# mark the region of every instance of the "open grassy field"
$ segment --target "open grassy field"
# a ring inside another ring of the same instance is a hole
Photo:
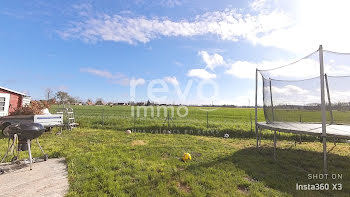
[[[157,110],[157,105],[153,107],[154,113],[152,117],[151,108],[145,111],[141,108],[138,116],[137,107],[127,106],[70,106],[74,109],[76,121],[79,123],[81,128],[104,129],[125,130],[129,129],[135,132],[142,133],[166,133],[171,130],[171,133],[223,137],[226,132],[232,137],[246,137],[255,138],[255,115],[254,108],[204,107],[188,107],[188,115],[184,117],[180,117],[177,113],[178,107],[173,107],[174,116],[172,110],[168,108],[169,115],[162,109]],[[318,110],[291,110],[275,109],[275,121],[304,122],[320,122],[321,114]],[[333,111],[333,115],[336,122],[345,123],[350,117],[350,112]],[[265,121],[264,112],[262,108],[258,108],[258,121]],[[54,113],[61,110],[59,105],[52,105],[50,111]],[[317,137],[307,136],[303,136],[303,140],[308,141],[316,141]],[[281,133],[284,137],[288,137],[291,140],[295,140],[296,136],[292,134]],[[271,136],[272,133],[264,130],[263,135]],[[179,111],[183,113],[183,108]],[[329,121],[329,112],[327,114]],[[267,111],[269,114],[271,111]]]
[[[350,148],[348,144],[338,144],[329,155],[329,172],[343,174],[343,179],[335,181],[313,181],[307,180],[307,173],[322,173],[322,164],[321,143],[317,142],[303,143],[294,147],[294,143],[280,139],[277,152],[278,160],[274,161],[272,155],[272,140],[263,138],[260,154],[255,148],[255,140],[247,138],[235,138],[227,139],[212,137],[177,134],[155,134],[135,133],[128,135],[123,132],[114,130],[76,129],[72,131],[66,131],[58,136],[53,133],[45,133],[40,139],[42,145],[50,158],[57,157],[65,157],[67,162],[69,177],[70,188],[68,196],[349,196],[350,190],[350,156]],[[322,192],[318,191],[309,192],[295,191],[296,183],[305,184],[318,182],[343,183],[343,190]],[[184,164],[180,159],[184,151],[192,154],[193,160]],[[7,144],[7,139],[0,139],[0,152],[4,152]],[[33,153],[35,157],[40,156],[40,151],[37,146],[33,145]],[[26,152],[21,154],[22,158],[27,157]]]
[[[185,117],[178,116],[177,111],[177,107],[174,107],[174,117],[169,109],[169,121],[167,117],[167,113],[164,114],[164,110],[160,108],[159,115],[155,106],[153,118],[151,115],[151,110],[148,108],[146,115],[143,109],[140,110],[140,115],[136,117],[137,111],[134,107],[135,117],[131,114],[132,107],[128,106],[72,106],[75,113],[77,122],[79,122],[81,127],[88,128],[94,128],[117,129],[121,130],[130,129],[135,129],[139,131],[150,132],[157,132],[167,130],[171,130],[180,133],[190,132],[191,129],[194,132],[200,131],[211,132],[216,131],[220,132],[220,137],[223,132],[231,132],[233,136],[235,134],[243,135],[241,134],[252,135],[253,133],[251,127],[254,131],[254,109],[250,108],[212,108],[188,107],[188,115]],[[259,122],[264,120],[263,110],[259,108]],[[54,112],[58,111],[58,106],[52,106],[50,110]],[[183,108],[180,113],[184,113]],[[214,110],[215,111],[204,111],[207,110]],[[250,118],[252,118],[252,125],[251,123]]]
[[[220,132],[220,137],[223,132],[241,135],[251,136],[255,132],[248,132],[254,130],[254,121],[255,117],[254,108],[239,108],[219,107],[215,108],[211,107],[188,107],[188,115],[184,117],[180,117],[177,113],[178,106],[173,108],[174,115],[172,115],[172,110],[168,107],[169,119],[167,117],[168,114],[162,109],[157,110],[157,106],[153,106],[154,114],[152,117],[151,109],[147,109],[146,113],[143,108],[139,110],[139,115],[137,115],[137,106],[133,108],[130,106],[71,106],[74,110],[76,116],[76,120],[80,123],[81,127],[88,128],[121,129],[119,130],[131,129],[141,131],[157,133],[167,130],[172,130],[181,133],[192,130],[208,132],[216,131]],[[317,110],[295,110],[275,109],[274,113],[275,121],[300,122],[321,122],[321,113]],[[350,124],[350,112],[346,111],[339,111],[333,110],[334,123],[345,124]],[[260,107],[258,110],[258,121],[265,121],[264,112]],[[51,112],[55,112],[59,111],[59,106],[55,105],[50,108]],[[330,122],[330,114],[327,110],[327,121]],[[269,117],[271,117],[271,110],[268,110]],[[184,108],[179,111],[184,114]],[[132,114],[133,109],[135,116]]]

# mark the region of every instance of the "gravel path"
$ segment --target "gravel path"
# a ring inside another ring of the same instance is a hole
[[[29,170],[29,165],[25,164],[20,165],[16,164],[6,165],[0,165],[0,168],[6,172],[0,176],[0,197],[4,197],[35,196],[37,197],[42,196],[46,196],[53,197],[64,196],[68,190],[67,168],[64,157],[58,159],[49,159],[48,161],[36,163],[33,164],[33,170]]]

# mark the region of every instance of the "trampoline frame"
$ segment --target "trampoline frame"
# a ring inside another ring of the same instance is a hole
[[[329,94],[328,81],[327,76],[324,72],[323,53],[323,48],[320,44],[319,49],[320,74],[319,79],[320,77],[321,96],[320,101],[321,99],[321,112],[322,116],[321,131],[322,131],[321,135],[317,134],[318,136],[322,137],[323,147],[323,171],[326,175],[327,171],[327,132],[326,117],[325,94],[325,77],[326,79],[326,85],[329,105],[331,105]],[[257,100],[258,82],[258,69],[256,69],[255,98],[255,122],[256,142],[256,146],[259,151],[259,129],[268,129],[274,131],[274,159],[276,159],[276,142],[277,140],[276,135],[276,131],[282,132],[297,133],[301,133],[311,135],[316,135],[315,133],[309,132],[294,130],[275,127],[270,127],[258,122],[257,110],[258,106]],[[273,112],[272,96],[272,92],[270,91],[272,109]],[[331,123],[333,123],[333,115],[331,111]],[[270,81],[270,89],[271,91],[271,79]],[[274,114],[271,116],[274,117]]]

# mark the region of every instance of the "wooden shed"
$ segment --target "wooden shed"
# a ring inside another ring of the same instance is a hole
[[[0,86],[0,116],[6,116],[10,113],[14,111],[19,107],[29,104],[31,99],[30,97],[23,93],[19,92],[3,87]]]

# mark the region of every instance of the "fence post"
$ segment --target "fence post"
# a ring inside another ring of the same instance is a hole
[[[168,131],[170,131],[170,125],[169,120],[170,122],[169,117],[169,110],[167,116],[168,127]]]
[[[102,109],[102,124],[104,127],[104,109]]]
[[[252,115],[250,111],[250,119],[251,129],[251,133],[253,131],[252,122]]]
[[[134,132],[136,132],[135,122],[136,116],[134,108],[133,111],[134,109],[133,118],[133,122]]]
[[[207,130],[209,125],[208,124],[208,110],[207,113]]]
[[[233,125],[235,121],[234,122],[235,118],[234,119],[235,112],[234,114],[235,108],[233,108]]]

